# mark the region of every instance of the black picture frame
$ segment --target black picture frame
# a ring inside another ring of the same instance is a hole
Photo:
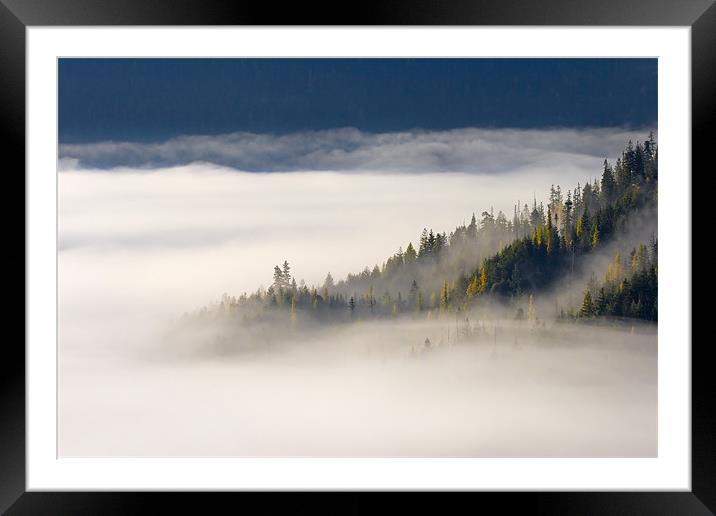
[[[712,117],[716,110],[716,6],[713,0],[546,0],[538,2],[495,0],[457,1],[441,3],[430,0],[401,0],[336,4],[334,9],[297,3],[280,8],[268,3],[177,0],[0,0],[0,99],[2,142],[6,159],[4,170],[7,184],[15,183],[3,202],[6,220],[6,257],[11,259],[5,275],[20,278],[16,271],[25,266],[26,253],[18,251],[25,238],[25,225],[20,229],[18,212],[25,213],[24,183],[25,157],[25,29],[30,26],[61,25],[454,25],[577,25],[691,26],[692,43],[692,169],[706,169],[713,143]],[[9,514],[130,514],[148,511],[150,501],[162,503],[163,513],[175,507],[184,512],[207,513],[207,505],[219,500],[233,504],[236,496],[261,505],[263,512],[272,512],[280,507],[314,513],[318,507],[335,513],[356,512],[362,508],[384,503],[380,493],[325,494],[318,502],[305,503],[305,493],[289,493],[269,498],[266,493],[77,493],[25,492],[25,343],[17,337],[3,339],[0,380],[0,510]],[[716,427],[713,407],[716,393],[709,340],[705,338],[692,344],[692,490],[688,492],[594,492],[462,493],[454,497],[478,509],[496,505],[503,510],[547,514],[644,514],[703,515],[716,512]],[[412,500],[423,510],[445,511],[444,498],[416,493]],[[8,320],[19,326],[21,306],[17,298],[6,295]],[[699,270],[697,261],[692,259],[692,270]],[[8,200],[16,200],[22,207],[12,205]]]

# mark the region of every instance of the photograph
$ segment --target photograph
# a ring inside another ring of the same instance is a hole
[[[654,458],[658,456],[658,58],[457,57],[220,57],[58,57],[57,62],[57,454],[59,458],[198,457]]]

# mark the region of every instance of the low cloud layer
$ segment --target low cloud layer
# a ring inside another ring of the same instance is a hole
[[[88,307],[105,306],[110,299],[121,298],[122,304],[142,312],[154,303],[162,312],[175,313],[195,308],[227,292],[235,296],[271,284],[273,266],[287,260],[293,265],[295,276],[311,284],[321,284],[329,270],[337,280],[383,261],[410,241],[416,246],[423,227],[448,232],[491,206],[511,216],[514,203],[530,201],[534,192],[541,201],[552,183],[560,182],[566,187],[586,178],[576,169],[566,166],[555,173],[537,168],[505,176],[489,176],[455,173],[427,174],[398,174],[315,172],[258,174],[203,164],[154,170],[117,169],[114,174],[88,170],[62,172],[59,181],[59,252],[61,297],[66,295],[66,310],[76,307],[82,314]]]
[[[523,130],[519,129],[486,129],[470,128],[445,131],[414,131],[374,134],[350,128],[294,133],[283,135],[257,134],[242,132],[209,136],[182,136],[158,143],[108,142],[60,145],[61,168],[96,168],[131,167],[154,168],[180,165],[195,162],[207,162],[246,171],[264,172],[310,170],[393,172],[462,172],[486,174],[498,174],[536,167],[550,168],[577,167],[592,175],[595,160],[617,157],[628,140],[644,140],[649,130],[636,131],[616,128]]]
[[[322,133],[314,140],[307,135],[244,137],[187,138],[156,145],[110,144],[64,147],[59,180],[58,332],[59,354],[59,454],[65,456],[652,456],[656,453],[656,333],[597,330],[576,335],[565,329],[527,336],[502,324],[498,333],[487,320],[488,332],[475,347],[439,349],[435,353],[411,357],[408,352],[428,335],[437,344],[456,334],[452,317],[420,324],[357,324],[311,342],[276,342],[277,352],[231,359],[212,356],[177,358],[178,341],[165,342],[167,323],[226,292],[235,295],[270,284],[273,266],[287,258],[297,279],[320,283],[330,270],[336,279],[383,260],[427,226],[445,232],[492,205],[510,215],[514,201],[544,200],[552,182],[566,189],[599,175],[602,158],[616,156],[630,135],[616,132],[524,131],[456,131],[428,136],[424,133],[369,135],[350,130]],[[222,155],[233,162],[296,167],[302,172],[259,174],[214,164],[196,163],[145,170],[160,161],[220,161]],[[87,167],[94,160],[112,163],[112,173]],[[330,152],[329,136],[340,139]],[[449,167],[473,167],[456,172]]]
[[[110,339],[126,350],[113,356],[86,358],[61,356],[60,456],[130,456],[377,457],[654,457],[657,450],[656,334],[654,328],[634,331],[557,327],[550,331],[501,325],[496,339],[490,333],[474,342],[439,346],[428,352],[411,355],[411,347],[429,335],[437,344],[447,335],[453,318],[439,321],[355,324],[300,341],[280,341],[258,353],[177,360],[170,351],[152,360],[126,354],[127,344],[142,345],[145,356],[157,344],[137,333],[137,323],[107,334],[107,327],[73,337],[95,347]]]

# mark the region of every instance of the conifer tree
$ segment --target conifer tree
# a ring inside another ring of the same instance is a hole
[[[472,217],[470,223],[467,227],[467,237],[473,241],[477,238],[477,223],[476,218],[474,213],[473,212]]]
[[[596,302],[593,308],[596,315],[598,315],[604,312],[606,308],[607,301],[606,294],[604,287],[600,287]]]
[[[283,274],[281,269],[277,264],[274,268],[273,281],[273,286],[277,289],[281,287],[283,283]]]
[[[594,314],[594,308],[590,291],[588,289],[585,293],[582,305],[579,312],[579,316],[582,318],[591,318]]]
[[[615,181],[613,171],[611,167],[605,158],[604,163],[604,168],[601,181],[601,193],[604,204],[611,203],[613,199],[615,191]]]
[[[613,283],[615,284],[622,280],[622,269],[621,256],[618,252],[613,258],[610,264],[607,269],[606,277],[605,278],[607,283]]]
[[[480,269],[479,290],[480,292],[484,292],[486,290],[487,286],[487,273],[485,268],[484,266]]]
[[[480,284],[478,275],[473,275],[468,285],[466,292],[466,296],[469,301],[478,295],[480,291]]]
[[[449,283],[446,281],[444,281],[441,291],[440,302],[440,306],[442,313],[448,310],[450,298],[449,300]]]
[[[291,269],[288,262],[284,260],[282,274],[283,286],[285,287],[289,287],[291,283],[291,275],[290,271]]]
[[[600,239],[599,229],[598,222],[594,220],[592,227],[590,242],[592,248],[596,248],[598,246]]]
[[[427,228],[424,228],[420,237],[418,253],[418,257],[422,258],[426,256],[429,252],[431,246],[428,240],[428,233]]]
[[[413,248],[412,242],[410,242],[407,247],[404,254],[404,260],[406,264],[411,263],[415,261],[417,257],[417,254],[414,247]]]

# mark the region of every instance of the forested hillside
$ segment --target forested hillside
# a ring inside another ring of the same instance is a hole
[[[334,321],[397,317],[408,314],[414,317],[434,317],[451,312],[466,311],[487,299],[514,308],[517,318],[524,315],[523,305],[529,312],[535,299],[561,279],[573,276],[586,257],[597,254],[623,231],[631,219],[650,208],[656,214],[658,169],[658,149],[652,133],[645,142],[629,143],[616,163],[604,162],[599,179],[565,190],[559,185],[552,185],[546,202],[516,203],[511,217],[491,209],[473,214],[469,224],[458,226],[448,233],[425,228],[416,243],[409,242],[382,263],[337,281],[328,273],[322,286],[297,283],[288,261],[274,267],[272,286],[236,297],[225,294],[220,301],[200,310],[198,317],[225,316],[247,322],[264,320],[282,312],[293,325],[303,320]],[[576,293],[581,302],[560,309],[560,319],[589,319],[600,316],[610,316],[657,320],[657,242],[654,234],[653,240],[638,245],[628,257],[617,254],[606,271],[598,271],[605,278],[601,283],[594,276],[585,290]]]

